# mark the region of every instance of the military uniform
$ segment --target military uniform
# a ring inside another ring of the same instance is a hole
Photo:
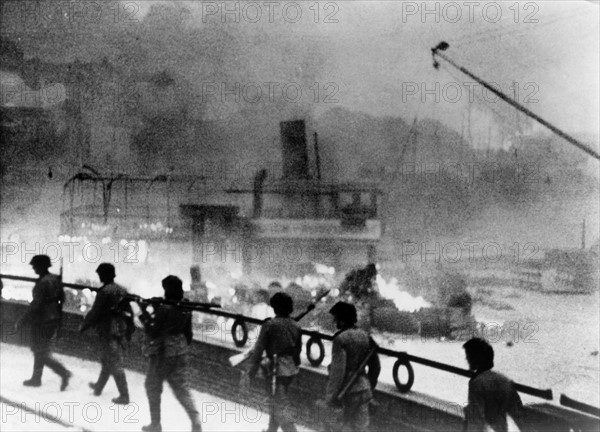
[[[338,394],[349,380],[350,376],[357,370],[373,346],[369,334],[363,330],[355,327],[351,327],[339,331],[334,337],[332,345],[332,358],[329,370],[329,378],[326,389],[326,402],[333,405],[337,403],[336,398]],[[378,355],[374,353],[370,367],[370,375],[372,375],[372,382],[363,370],[344,396],[341,402],[343,406],[343,431],[367,431],[369,426],[369,404],[373,396],[371,391],[375,386],[380,367]]]
[[[128,401],[129,397],[128,388],[123,363],[124,341],[126,324],[121,316],[117,312],[117,306],[128,293],[126,289],[113,282],[104,285],[98,292],[94,303],[90,311],[85,317],[80,331],[82,332],[91,327],[96,327],[100,342],[100,350],[101,370],[97,382],[91,385],[96,395],[100,395],[111,375],[113,376],[121,398]]]
[[[149,403],[151,419],[151,425],[144,428],[144,430],[155,431],[161,431],[161,397],[164,381],[167,380],[174,394],[186,411],[192,423],[192,429],[196,431],[201,430],[197,409],[189,389],[187,378],[187,360],[188,346],[192,340],[192,332],[191,313],[169,305],[157,305],[155,313],[151,318],[145,311],[141,318],[146,329],[147,339],[145,353],[149,358],[149,366],[145,382],[145,386]]]
[[[257,341],[250,358],[250,367],[248,373],[251,379],[255,376],[261,364],[263,354],[265,350],[268,358],[272,361],[275,355],[277,356],[275,394],[271,394],[271,385],[268,381],[268,386],[272,402],[272,409],[268,428],[268,432],[276,432],[279,426],[285,432],[297,430],[291,418],[290,404],[288,390],[299,370],[301,348],[302,350],[301,330],[296,321],[289,317],[276,316],[263,324]]]
[[[37,386],[41,385],[41,380],[44,366],[47,366],[62,378],[61,391],[66,387],[71,373],[58,361],[52,357],[51,351],[52,343],[56,336],[61,322],[62,314],[62,304],[64,300],[64,291],[59,276],[48,273],[39,278],[35,284],[32,293],[33,299],[24,315],[19,319],[19,325],[30,324],[30,346],[34,356],[34,362],[32,378],[23,384]]]
[[[477,372],[471,379],[469,383],[468,400],[469,403],[465,411],[467,431],[472,432],[482,432],[486,430],[486,425],[492,427],[495,432],[505,432],[508,430],[507,421],[507,415],[510,415],[518,423],[520,419],[520,411],[522,407],[522,402],[514,386],[513,382],[502,374],[490,370],[486,370],[481,372]]]

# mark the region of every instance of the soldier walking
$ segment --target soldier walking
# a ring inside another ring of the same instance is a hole
[[[201,426],[198,412],[188,386],[187,377],[188,373],[187,362],[188,345],[191,344],[193,335],[192,331],[191,312],[182,310],[176,306],[162,304],[152,305],[155,309],[152,317],[144,308],[140,319],[144,325],[148,338],[146,353],[150,361],[145,382],[145,386],[150,408],[151,423],[141,429],[146,432],[161,432],[161,396],[165,379],[169,383],[175,396],[187,412],[192,424],[192,432],[201,432]],[[169,275],[162,282],[166,300],[178,302],[183,300],[183,293],[182,282],[178,277]]]
[[[34,286],[32,292],[33,299],[24,315],[19,319],[15,325],[16,330],[20,330],[25,324],[30,324],[30,344],[34,359],[33,372],[31,378],[23,382],[24,386],[37,387],[41,386],[41,381],[44,365],[48,367],[61,377],[60,391],[64,391],[67,387],[72,374],[57,360],[52,357],[51,350],[52,342],[56,335],[61,323],[62,313],[62,304],[64,300],[64,291],[59,276],[50,273],[51,261],[47,255],[36,255],[31,259],[30,264],[35,272],[39,277]]]
[[[364,432],[368,431],[370,422],[369,413],[369,407],[381,368],[379,358],[377,353],[372,354],[368,363],[369,374],[358,370],[375,344],[366,331],[356,327],[357,313],[354,305],[344,302],[338,302],[331,308],[330,312],[339,331],[334,335],[332,346],[332,357],[329,369],[329,377],[326,389],[326,403],[330,406],[337,406],[340,402],[343,407],[343,426],[341,430],[346,431]],[[339,402],[338,396],[355,372],[359,374]]]
[[[463,430],[470,432],[483,432],[491,429],[497,432],[506,432],[515,428],[508,428],[509,415],[519,429],[523,430],[522,402],[513,382],[503,375],[492,370],[494,363],[494,352],[492,346],[485,340],[478,338],[472,338],[463,345],[470,370],[474,373],[469,382],[468,397],[468,405],[465,410],[465,421]]]
[[[288,390],[295,377],[299,373],[300,355],[302,347],[301,330],[296,321],[289,317],[293,310],[293,300],[289,295],[282,292],[277,292],[270,298],[270,304],[276,314],[275,318],[270,319],[263,324],[257,341],[250,358],[250,365],[247,378],[254,378],[263,360],[263,352],[266,351],[268,361],[267,371],[269,393],[271,397],[271,411],[267,432],[277,432],[279,426],[285,432],[295,432],[297,429],[290,416],[291,411]]]
[[[100,342],[100,352],[101,370],[97,381],[88,384],[94,390],[94,394],[99,397],[112,374],[119,393],[119,397],[111,399],[115,404],[129,404],[129,395],[127,382],[123,364],[124,342],[127,325],[118,309],[120,303],[128,293],[126,289],[114,282],[116,275],[114,265],[107,263],[101,263],[96,270],[100,280],[103,284],[98,292],[92,307],[84,319],[79,332],[83,332],[92,327],[96,328]]]

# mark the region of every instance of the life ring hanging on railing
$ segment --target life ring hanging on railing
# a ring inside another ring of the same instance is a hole
[[[246,345],[248,338],[248,329],[246,323],[244,319],[239,317],[234,320],[231,330],[231,334],[236,347],[242,347]],[[238,336],[238,328],[241,328],[242,335],[240,339]]]
[[[407,357],[403,356],[398,358],[393,367],[393,378],[396,386],[400,392],[405,393],[409,391],[414,383],[414,371]],[[402,384],[398,376],[398,373],[401,366],[405,367],[408,373],[408,379],[406,384]]]
[[[311,365],[315,367],[321,365],[324,359],[325,355],[325,349],[321,338],[317,337],[313,335],[308,340],[306,344],[306,352],[307,358]],[[312,347],[315,343],[319,349],[319,354],[317,358],[312,358]]]

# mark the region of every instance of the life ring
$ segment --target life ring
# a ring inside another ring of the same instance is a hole
[[[409,391],[414,383],[414,371],[409,361],[406,357],[399,357],[395,363],[393,367],[393,378],[396,386],[400,392],[405,393]],[[408,373],[408,379],[406,384],[402,384],[398,376],[398,373],[401,366],[405,367]]]
[[[325,355],[325,349],[323,343],[319,337],[315,336],[311,336],[308,340],[306,344],[306,352],[307,358],[312,366],[319,366],[323,362]],[[319,354],[317,358],[312,358],[312,349],[313,344],[317,345],[319,349]]]
[[[248,338],[248,329],[246,324],[243,319],[238,317],[234,321],[231,330],[231,334],[234,342],[237,347],[242,347],[246,345]],[[238,327],[241,327],[242,334],[241,338],[238,337]]]

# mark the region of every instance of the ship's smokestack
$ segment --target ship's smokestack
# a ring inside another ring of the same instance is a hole
[[[263,201],[263,184],[267,177],[267,172],[264,168],[256,174],[254,179],[253,200],[253,218],[260,218],[262,213]]]
[[[306,141],[305,124],[305,120],[297,120],[293,121],[280,122],[280,131],[283,150],[283,180],[304,180],[309,179],[308,159]]]

